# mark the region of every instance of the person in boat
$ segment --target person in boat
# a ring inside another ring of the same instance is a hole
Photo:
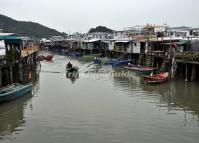
[[[67,65],[67,68],[72,68],[73,66],[70,61],[69,61]]]
[[[129,67],[133,67],[133,64],[131,60],[128,64]]]

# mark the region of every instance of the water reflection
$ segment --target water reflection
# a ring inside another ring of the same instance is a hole
[[[124,77],[114,77],[109,75],[107,71],[114,72],[111,68],[104,66],[99,66],[88,64],[83,64],[73,58],[71,62],[80,68],[80,74],[76,79],[66,76],[65,68],[68,58],[60,55],[54,55],[54,63],[41,62],[42,66],[42,71],[54,71],[52,72],[41,72],[40,79],[33,83],[37,97],[30,103],[28,99],[14,105],[9,104],[0,110],[0,128],[0,132],[2,139],[0,142],[5,142],[14,138],[15,142],[23,143],[44,142],[44,143],[55,142],[88,143],[89,142],[102,143],[119,143],[123,142],[127,143],[131,143],[132,141],[145,143],[150,142],[159,143],[176,142],[185,143],[189,142],[196,143],[198,139],[198,134],[199,130],[198,125],[198,101],[197,89],[198,85],[195,83],[182,83],[177,81],[153,86],[144,84],[142,77],[136,75],[130,78]],[[107,73],[107,76],[101,76],[101,73]],[[114,69],[115,72],[122,70],[118,68]],[[81,76],[81,72],[85,73],[85,77]],[[96,72],[97,77],[93,76]],[[26,106],[27,103],[31,105]]]
[[[20,132],[21,130],[19,128],[26,123],[26,122],[24,118],[24,110],[27,105],[28,101],[32,96],[32,95],[30,92],[29,94],[23,97],[11,102],[5,103],[0,105],[0,138],[1,140],[4,136],[11,135],[12,135],[13,132]]]
[[[10,102],[2,103],[0,105],[0,140],[3,140],[3,138],[14,133],[17,133],[22,132],[22,129],[20,129],[26,122],[26,120],[24,118],[24,111],[28,105],[29,104],[30,104],[30,107],[31,111],[33,107],[31,103],[30,103],[29,102],[32,97],[36,93],[38,93],[39,89],[39,76],[40,72],[35,70],[36,71],[31,71],[32,78],[33,88],[32,92],[28,93],[25,95],[17,99]]]
[[[158,100],[158,102],[154,102],[160,107],[167,107],[168,111],[168,113],[172,113],[172,111],[176,111],[180,110],[181,111],[188,112],[194,115],[198,115],[197,116],[199,120],[199,96],[198,91],[199,83],[195,83],[193,82],[187,83],[183,81],[176,81],[178,80],[168,82],[163,84],[155,85],[144,84],[142,77],[138,76],[135,76],[130,78],[124,77],[114,77],[114,84],[117,88],[122,90],[128,92],[129,95],[134,96],[138,96],[141,98],[145,98],[143,99],[149,98],[155,101]]]
[[[198,86],[199,88],[199,83],[188,83],[181,81],[170,81],[170,82],[163,84],[155,86],[147,85],[143,86],[143,90],[145,90],[160,96],[160,102],[166,102],[170,110],[171,109],[178,109],[180,108],[181,110],[190,111],[194,114],[198,115],[199,118],[199,96],[198,92],[199,92]]]
[[[66,74],[66,78],[72,81],[71,82],[73,85],[78,78],[79,78],[79,72],[74,72],[70,73],[72,72],[67,72]]]

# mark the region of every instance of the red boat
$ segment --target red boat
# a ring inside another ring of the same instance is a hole
[[[53,55],[49,55],[45,57],[46,62],[47,61],[51,61],[54,56]]]
[[[161,73],[149,76],[145,76],[143,77],[145,82],[149,84],[162,83],[168,81],[169,77],[169,72],[161,72]]]

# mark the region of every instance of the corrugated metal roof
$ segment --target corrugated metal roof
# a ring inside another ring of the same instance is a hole
[[[15,42],[20,42],[21,40],[21,38],[19,37],[20,36],[14,33],[0,33],[0,40],[5,40],[7,43],[7,41],[12,42],[12,41]]]
[[[88,40],[88,43],[98,42],[102,40],[99,39],[90,39],[92,40]]]
[[[115,43],[129,43],[131,41],[127,40],[119,40],[115,41]]]

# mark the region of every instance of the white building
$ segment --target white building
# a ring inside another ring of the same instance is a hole
[[[73,33],[75,34],[70,34],[66,36],[65,40],[79,41],[84,37],[84,35],[80,33]]]
[[[111,42],[112,37],[112,33],[102,32],[92,32],[94,33],[89,33],[85,35],[84,36],[82,39],[83,45],[82,43],[83,47],[82,45],[83,48],[92,49],[100,49],[98,48],[108,49],[106,48],[112,45],[112,40]]]
[[[85,39],[90,40],[96,39],[99,40],[107,40],[112,38],[112,34],[111,33],[103,32],[94,32],[92,33],[88,33],[85,37]]]
[[[0,56],[5,55],[5,44],[4,40],[0,40]]]
[[[167,29],[168,36],[175,37],[185,37],[192,36],[192,31],[190,27],[187,27],[184,26],[180,27],[172,27]]]
[[[194,36],[199,36],[199,28],[194,28],[192,29],[193,35]]]
[[[64,37],[62,36],[54,36],[49,39],[53,42],[58,41],[64,41]]]

